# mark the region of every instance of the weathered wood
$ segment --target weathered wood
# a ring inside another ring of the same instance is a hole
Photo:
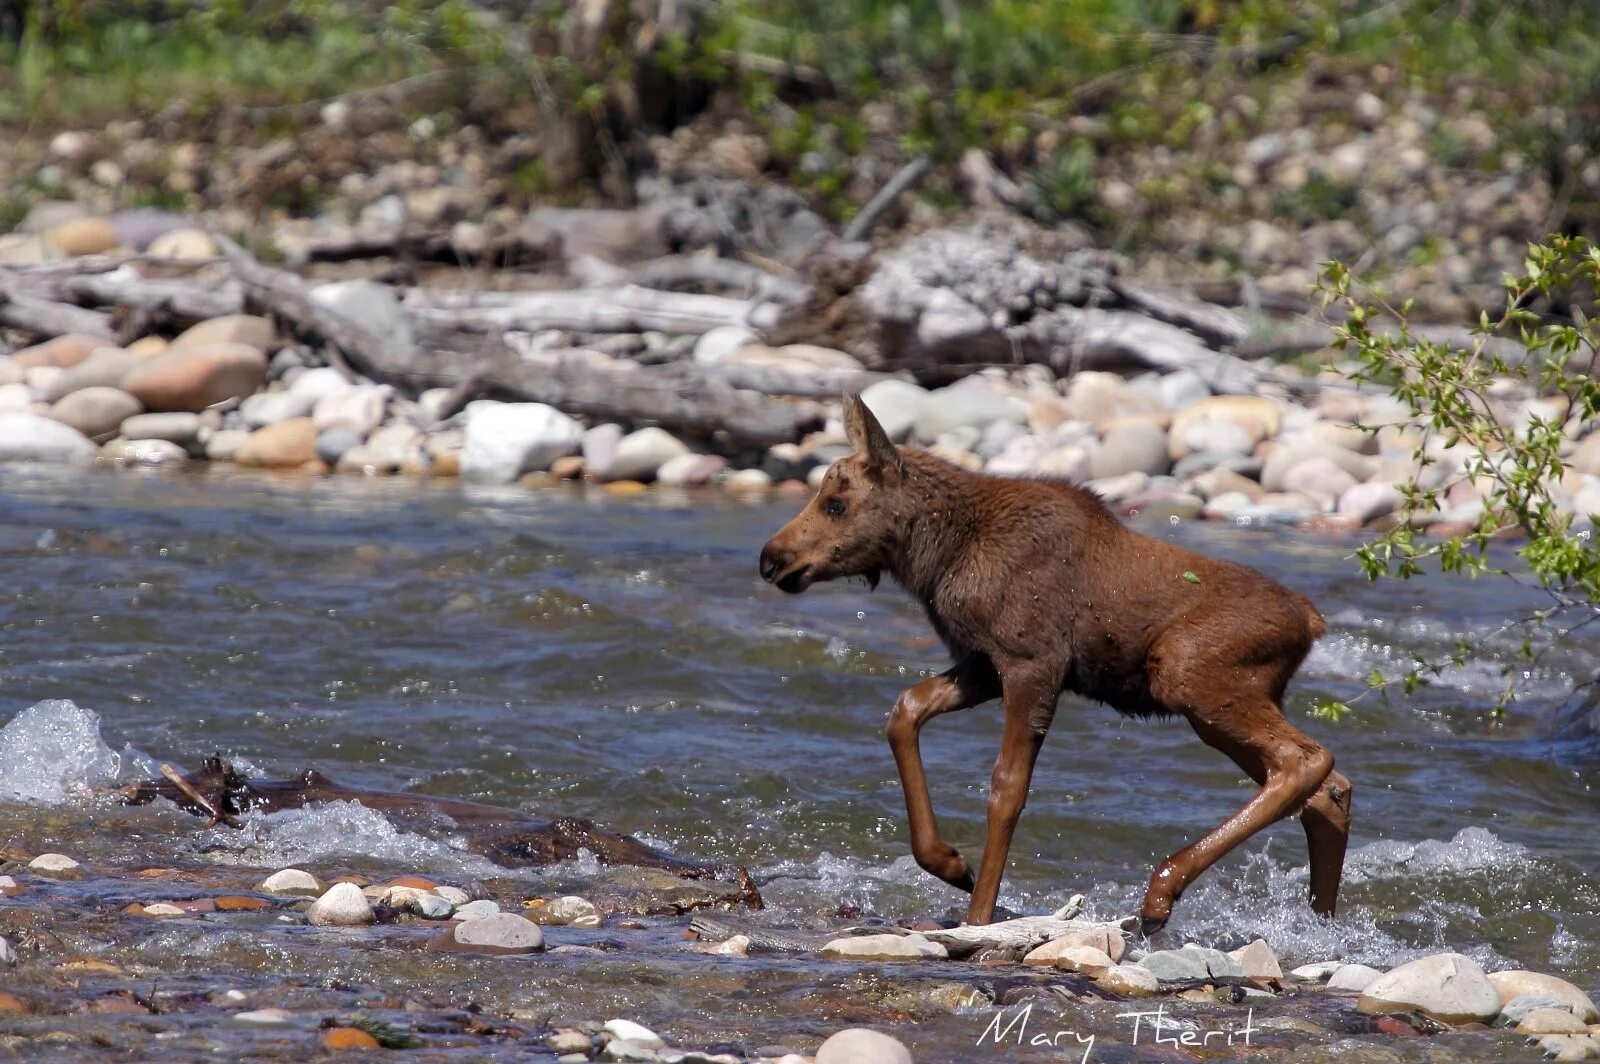
[[[540,331],[562,329],[596,333],[657,331],[681,334],[700,334],[721,326],[765,327],[775,321],[779,308],[769,304],[702,294],[666,292],[634,285],[552,292],[474,292],[451,290],[414,289],[405,296],[405,307],[424,325],[464,332]]]
[[[946,946],[952,956],[963,956],[982,949],[998,947],[1027,951],[1073,932],[1096,932],[1122,938],[1126,935],[1120,925],[1075,919],[1061,919],[1051,916],[1017,918],[979,926],[962,926],[958,928],[918,932],[923,937]]]
[[[694,368],[693,372],[725,383],[735,388],[759,392],[766,395],[802,397],[818,399],[836,399],[846,392],[857,393],[878,382],[893,378],[892,374],[853,370],[823,369],[797,371],[770,365],[721,364]]]
[[[415,348],[387,341],[356,322],[319,305],[312,300],[305,282],[291,272],[262,264],[242,248],[225,238],[217,237],[217,243],[245,290],[247,301],[261,309],[282,319],[294,329],[317,336],[334,348],[331,361],[347,371],[400,384],[406,367],[418,364],[418,353]]]
[[[116,335],[110,315],[70,304],[41,298],[27,293],[19,282],[7,272],[0,272],[0,325],[39,337],[49,338],[74,333],[98,336],[114,341]]]
[[[1161,289],[1118,277],[1111,281],[1110,288],[1120,303],[1137,312],[1180,327],[1194,333],[1215,347],[1234,347],[1248,336],[1249,328],[1242,317],[1225,308],[1190,297],[1176,291]]]
[[[633,283],[644,287],[671,290],[686,286],[715,286],[740,292],[748,299],[791,305],[803,302],[810,293],[810,286],[791,277],[782,277],[754,265],[734,259],[701,255],[679,255],[660,258],[643,264],[632,271],[630,277]]]
[[[86,306],[125,307],[184,321],[197,321],[241,312],[244,305],[243,287],[236,281],[208,282],[146,278],[120,268],[109,272],[66,273],[22,275],[15,278],[19,291],[44,299]]]
[[[921,182],[932,169],[931,160],[925,156],[920,156],[900,169],[848,224],[842,233],[842,239],[848,242],[862,240],[869,236],[878,218],[902,196]]]

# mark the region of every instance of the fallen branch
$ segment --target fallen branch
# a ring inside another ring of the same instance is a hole
[[[879,216],[904,194],[912,189],[923,180],[932,168],[932,162],[925,156],[921,156],[901,168],[891,179],[848,224],[842,234],[842,239],[847,242],[863,240],[869,235]]]
[[[0,273],[0,325],[39,337],[51,338],[73,333],[92,335],[114,340],[115,332],[110,315],[70,304],[41,298],[26,293],[22,284],[7,271]]]
[[[19,291],[43,299],[86,306],[124,307],[187,322],[240,313],[244,305],[243,288],[236,282],[209,283],[146,278],[120,268],[109,272],[94,272],[20,275],[13,278]]]
[[[355,321],[320,306],[312,300],[305,282],[291,272],[264,265],[232,241],[219,236],[215,239],[236,276],[243,284],[247,301],[280,318],[299,332],[314,334],[334,348],[330,361],[350,375],[358,374],[382,380],[416,363],[418,352],[413,348],[388,342]]]
[[[666,292],[634,285],[569,291],[512,293],[414,289],[406,294],[405,306],[423,326],[472,333],[519,331],[536,332],[556,329],[598,333],[658,331],[681,334],[700,334],[721,326],[761,328],[776,322],[778,308],[769,304],[702,294]]]
[[[748,299],[791,305],[803,302],[809,294],[810,286],[800,281],[774,274],[757,266],[737,260],[706,255],[680,255],[665,257],[650,261],[634,269],[629,276],[633,283],[644,287],[669,290],[687,286],[715,286],[741,292]]]

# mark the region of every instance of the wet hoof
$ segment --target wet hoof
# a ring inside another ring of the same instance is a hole
[[[1143,937],[1148,938],[1152,937],[1164,929],[1168,921],[1167,918],[1153,917],[1138,917],[1138,928]],[[1131,924],[1135,918],[1130,918],[1125,924]]]

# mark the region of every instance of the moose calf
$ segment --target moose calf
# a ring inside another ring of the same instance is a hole
[[[1309,600],[1242,565],[1208,558],[1126,528],[1092,491],[1059,480],[999,478],[970,472],[924,452],[896,447],[858,396],[845,397],[845,423],[854,452],[832,466],[812,502],[764,546],[760,575],[787,593],[799,593],[818,581],[863,575],[873,587],[885,571],[919,600],[956,664],[901,693],[886,729],[905,795],[913,853],[920,867],[971,894],[968,923],[991,922],[1014,829],[1027,796],[1033,767],[1063,691],[1084,695],[1132,716],[1183,716],[1203,741],[1231,757],[1261,788],[1226,822],[1162,862],[1152,875],[1140,910],[1145,934],[1165,925],[1179,896],[1205,869],[1268,824],[1298,813],[1309,844],[1311,906],[1321,914],[1334,913],[1348,835],[1352,790],[1328,751],[1286,721],[1280,707],[1285,687],[1325,625]],[[960,854],[940,837],[919,750],[919,732],[928,719],[997,698],[1004,700],[1003,738],[991,781],[985,848],[977,878]]]

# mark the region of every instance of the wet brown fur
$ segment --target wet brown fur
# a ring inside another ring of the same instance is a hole
[[[1251,569],[1148,537],[1125,526],[1093,492],[1063,481],[1002,478],[969,472],[925,452],[894,447],[863,403],[849,396],[845,420],[855,451],[831,468],[814,500],[761,551],[762,576],[793,594],[821,580],[888,573],[917,598],[957,664],[902,693],[890,717],[888,735],[905,790],[913,853],[922,868],[972,893],[968,921],[991,921],[1007,852],[1039,749],[1064,691],[1099,700],[1130,716],[1184,716],[1202,740],[1230,756],[1261,788],[1232,818],[1157,867],[1141,910],[1147,933],[1165,924],[1180,893],[1206,868],[1268,823],[1299,814],[1310,850],[1312,905],[1326,915],[1335,909],[1349,825],[1350,784],[1333,769],[1332,754],[1289,723],[1280,709],[1285,688],[1325,625],[1311,602]],[[992,777],[986,846],[978,876],[939,834],[919,752],[919,731],[929,718],[998,698],[1005,702],[1004,736]]]

